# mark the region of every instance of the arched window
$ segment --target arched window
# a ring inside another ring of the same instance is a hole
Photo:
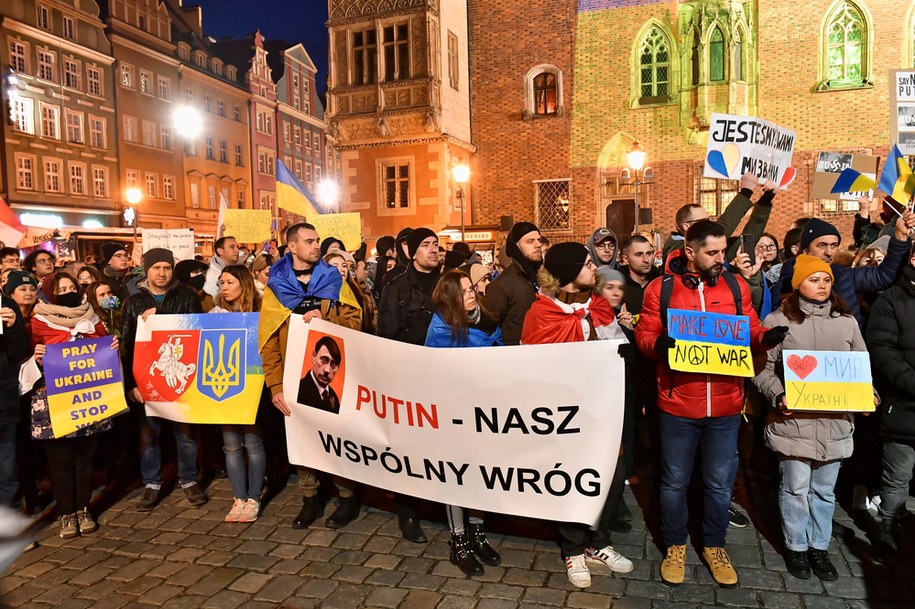
[[[830,85],[847,83],[848,84],[861,83],[866,77],[867,28],[864,17],[858,7],[850,2],[843,2],[834,9],[827,22],[826,29],[826,79],[830,81]]]
[[[720,82],[725,80],[725,43],[723,35],[719,27],[715,27],[711,34],[709,48],[709,80],[712,82]]]
[[[561,117],[565,115],[563,104],[563,87],[562,72],[555,66],[548,64],[541,64],[531,68],[524,76],[524,107],[522,111],[522,119],[527,120],[537,117]]]
[[[691,85],[698,86],[700,82],[700,63],[701,59],[700,46],[700,36],[697,30],[694,29],[692,33],[691,60]]]
[[[640,103],[653,103],[668,102],[670,95],[670,44],[668,39],[658,27],[652,27],[645,37],[639,51],[640,89]]]
[[[557,80],[555,74],[548,72],[543,72],[534,77],[533,82],[533,100],[534,104],[533,113],[536,115],[551,115],[556,114],[558,105],[557,96]]]

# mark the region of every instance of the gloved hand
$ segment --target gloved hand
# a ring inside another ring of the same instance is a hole
[[[627,364],[631,364],[636,360],[637,356],[637,350],[634,345],[627,343],[621,343],[618,348],[618,354]]]
[[[777,326],[772,328],[763,336],[762,345],[768,350],[780,344],[784,341],[789,330],[788,326]]]
[[[666,361],[668,358],[668,351],[676,346],[676,339],[672,338],[666,334],[662,334],[657,338],[653,348],[654,352],[662,361]]]

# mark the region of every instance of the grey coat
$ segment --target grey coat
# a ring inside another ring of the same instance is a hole
[[[791,322],[780,309],[768,315],[763,322],[765,327],[788,326],[790,331],[782,344],[768,351],[766,368],[753,379],[754,384],[772,404],[785,393],[782,354],[784,349],[796,349],[830,351],[867,351],[855,317],[832,315],[830,304],[816,305],[801,299],[801,309],[807,317],[802,324]],[[785,456],[820,461],[828,461],[847,458],[853,453],[853,415],[846,413],[812,412],[795,412],[788,417],[776,407],[771,409],[765,431],[766,444],[773,450]]]

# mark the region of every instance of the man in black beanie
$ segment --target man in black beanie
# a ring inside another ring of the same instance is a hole
[[[411,263],[404,272],[394,278],[383,288],[379,305],[378,324],[378,336],[422,346],[433,315],[432,294],[440,275],[439,268],[438,237],[429,228],[418,228],[410,232],[405,239],[407,250]],[[420,526],[417,513],[412,501],[408,498],[398,495],[398,521],[404,538],[415,543],[425,543],[427,539]]]
[[[122,302],[127,295],[127,285],[129,270],[129,259],[126,246],[122,243],[114,242],[107,242],[102,247],[102,258],[104,262],[101,272],[118,297]]]
[[[841,240],[841,235],[835,226],[819,218],[811,218],[803,226],[800,241],[800,252],[819,258],[831,266],[834,277],[834,291],[840,295],[848,306],[852,314],[862,327],[865,321],[859,302],[859,294],[872,302],[877,293],[889,287],[894,283],[900,266],[905,260],[910,248],[909,232],[915,225],[915,215],[906,210],[896,221],[894,234],[891,238],[884,259],[879,265],[851,268],[831,263],[838,250]],[[794,269],[794,259],[785,262],[781,269],[779,281],[773,287],[773,309],[778,307],[783,289],[789,293]]]
[[[525,315],[533,303],[538,289],[537,274],[543,261],[543,248],[539,229],[531,222],[519,222],[514,224],[508,235],[505,246],[505,253],[512,259],[512,264],[494,280],[487,290],[486,305],[501,327],[505,345],[519,345]]]

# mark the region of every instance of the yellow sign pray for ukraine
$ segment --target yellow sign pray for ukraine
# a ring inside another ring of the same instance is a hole
[[[271,236],[271,210],[225,209],[224,214],[225,229],[223,235],[234,237],[240,243],[257,243],[267,241]]]
[[[842,352],[820,351],[785,350],[783,354],[786,401],[787,409],[793,411],[862,412],[873,412],[875,408],[870,362],[868,352]]]

